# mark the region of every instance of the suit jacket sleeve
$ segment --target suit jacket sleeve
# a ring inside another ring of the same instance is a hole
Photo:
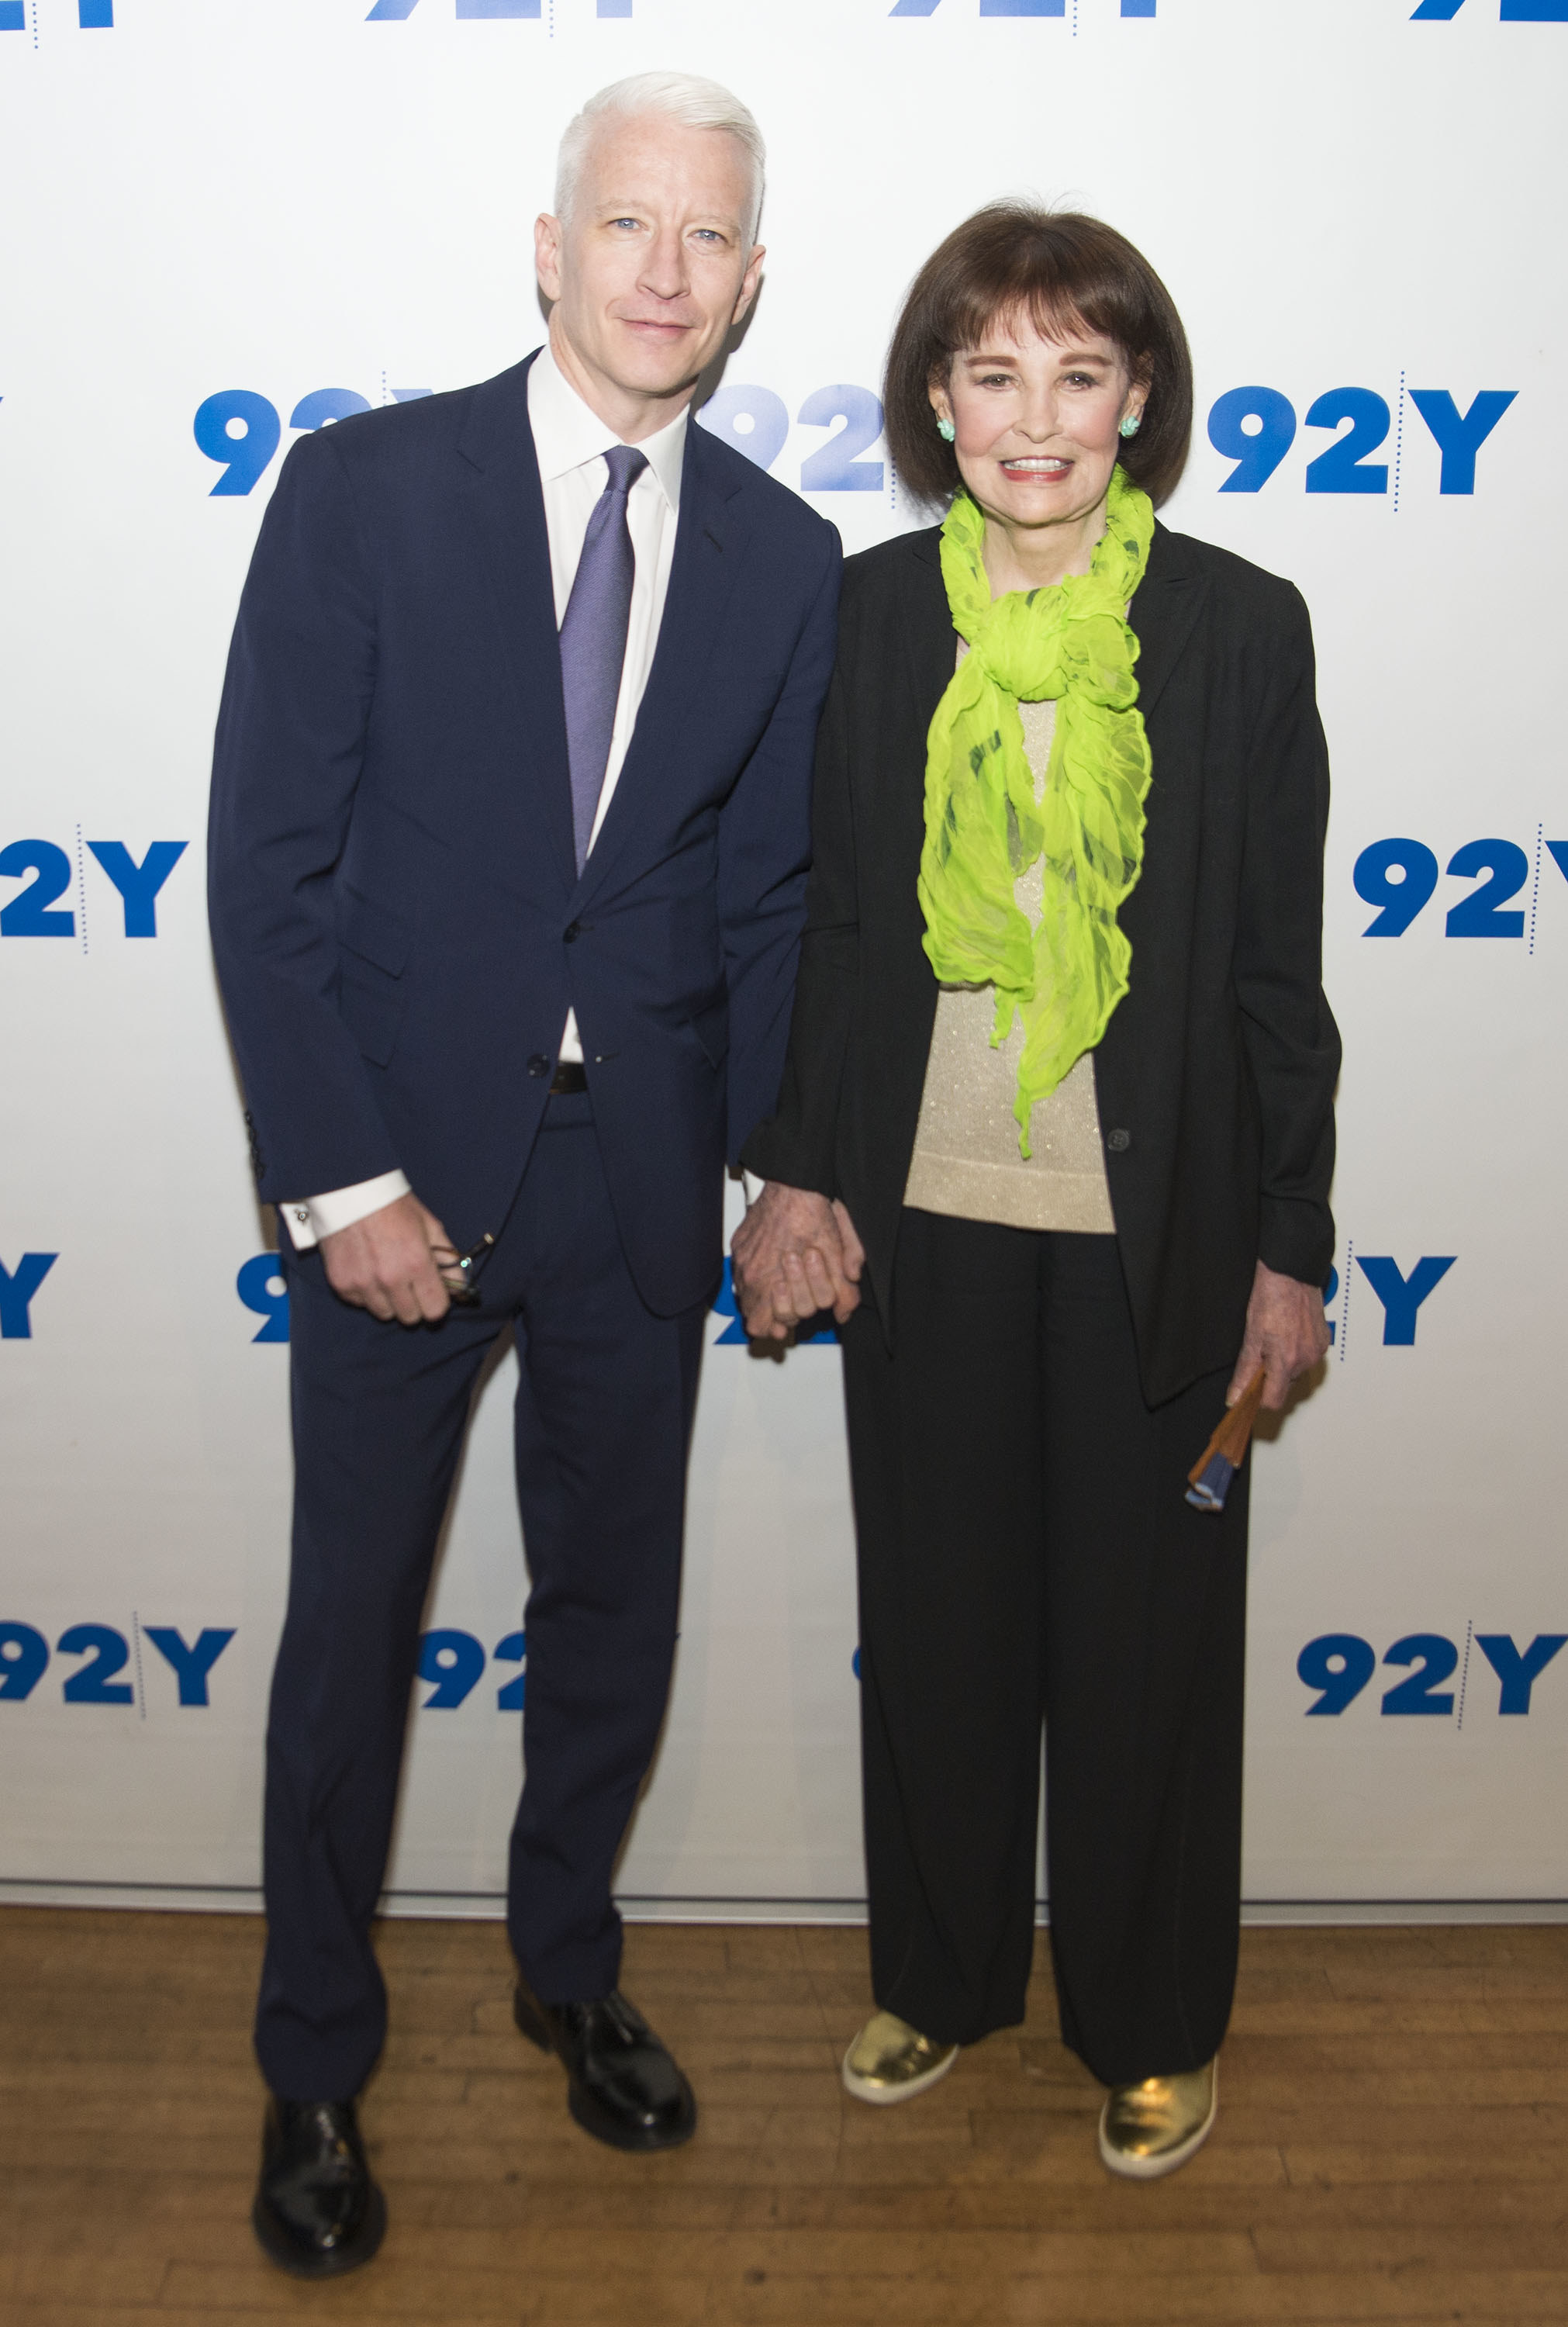
[[[729,1002],[729,1161],[738,1164],[748,1134],[776,1105],[787,1042],[811,846],[809,810],[813,743],[834,659],[841,560],[836,534],[827,528],[822,578],[801,631],[778,705],[721,813],[719,835],[719,907]]]
[[[777,1112],[759,1126],[744,1147],[746,1168],[770,1180],[835,1196],[839,1104],[854,1012],[859,962],[859,911],[851,785],[850,719],[852,640],[844,636],[817,734],[812,808],[812,861],[789,1045]]]
[[[398,1166],[362,1057],[339,1014],[332,874],[344,848],[360,770],[376,670],[376,612],[370,564],[341,456],[326,430],[299,442],[286,460],[257,544],[233,638],[217,730],[209,836],[210,914],[218,972],[255,1129],[260,1193],[279,1201],[369,1181]]]
[[[1283,618],[1274,629],[1272,656],[1255,730],[1234,965],[1243,1042],[1261,1112],[1260,1258],[1272,1269],[1320,1287],[1327,1281],[1335,1235],[1328,1200],[1335,1152],[1333,1095],[1340,1061],[1339,1036],[1321,986],[1322,864],[1329,799],[1328,753],[1316,706],[1313,650],[1307,610],[1298,593],[1289,589]]]

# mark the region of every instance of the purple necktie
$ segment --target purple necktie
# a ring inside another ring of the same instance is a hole
[[[629,491],[648,463],[646,454],[633,447],[617,444],[604,453],[610,479],[592,512],[559,638],[570,766],[576,867],[581,874],[587,855],[609,757],[624,660],[636,561],[626,513]]]

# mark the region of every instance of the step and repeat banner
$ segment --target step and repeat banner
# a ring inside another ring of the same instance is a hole
[[[529,252],[562,126],[602,83],[656,65],[715,74],[755,107],[770,145],[766,285],[704,420],[836,522],[851,551],[919,521],[886,460],[877,384],[900,293],[933,244],[982,201],[1020,192],[1092,209],[1147,250],[1184,312],[1199,380],[1193,456],[1167,519],[1296,580],[1312,607],[1337,789],[1328,857],[1327,981],[1347,1042],[1325,1378],[1255,1456],[1246,1894],[1257,1904],[1568,1902],[1568,1580],[1562,1551],[1563,1021],[1568,995],[1568,821],[1556,678],[1563,620],[1563,271],[1541,260],[1561,207],[1568,0],[0,0],[0,1896],[243,1902],[257,1896],[261,1728],[286,1575],[288,1306],[257,1201],[204,931],[201,860],[210,741],[229,625],[261,513],[297,433],[497,372],[543,336]],[[621,1873],[633,1912],[850,1913],[861,1900],[853,1562],[836,1348],[829,1338],[774,1360],[749,1352],[726,1291],[712,1318],[695,1444],[679,1673],[666,1739]],[[393,1903],[492,1914],[518,1772],[525,1575],[509,1463],[510,1358],[499,1358],[481,1399],[422,1649]]]

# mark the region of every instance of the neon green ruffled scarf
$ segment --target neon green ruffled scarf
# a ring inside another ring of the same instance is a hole
[[[1006,1039],[1017,1014],[1025,1027],[1013,1110],[1027,1158],[1031,1111],[1100,1040],[1127,986],[1131,949],[1115,915],[1142,872],[1143,808],[1152,767],[1134,668],[1139,645],[1124,612],[1144,575],[1153,528],[1153,503],[1117,467],[1108,494],[1106,531],[1094,551],[1090,573],[1050,587],[993,598],[982,553],[985,519],[966,493],[955,500],[942,528],[941,564],[955,628],[970,646],[938,707],[929,732],[925,840],[918,890],[927,925],[925,949],[942,984],[996,986],[993,1046]],[[1047,698],[1059,704],[1046,785],[1037,803],[1017,703]],[[1044,906],[1034,931],[1014,899],[1017,878],[1043,854]]]

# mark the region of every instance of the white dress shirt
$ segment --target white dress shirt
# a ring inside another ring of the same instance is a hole
[[[628,523],[634,552],[634,578],[621,680],[607,764],[589,847],[599,836],[625,759],[655,655],[674,555],[688,409],[684,407],[676,419],[639,444],[649,463],[627,495]],[[528,416],[541,477],[557,628],[565,615],[591,515],[609,480],[605,451],[622,440],[596,416],[566,381],[546,345],[528,373]],[[404,1172],[396,1169],[371,1180],[280,1206],[294,1248],[305,1248],[410,1192]],[[580,1062],[583,1057],[574,1013],[569,1010],[559,1044],[559,1059]]]

